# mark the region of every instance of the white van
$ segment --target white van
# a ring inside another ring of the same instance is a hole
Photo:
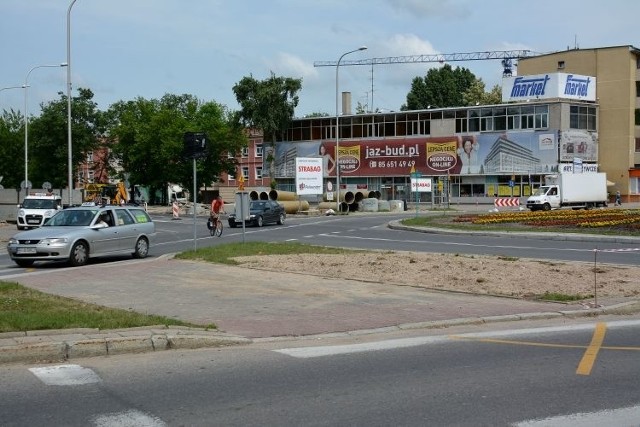
[[[62,201],[59,195],[48,193],[31,193],[25,197],[22,204],[18,205],[17,219],[16,222],[18,230],[40,227],[44,222],[55,214],[58,210],[62,209]]]

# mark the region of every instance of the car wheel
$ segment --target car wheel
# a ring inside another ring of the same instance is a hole
[[[18,259],[14,260],[17,265],[21,267],[29,267],[33,265],[34,261],[32,260],[31,260]]]
[[[285,214],[283,213],[282,212],[279,216],[277,223],[279,225],[280,225],[284,224],[285,220]]]
[[[87,244],[84,242],[76,242],[73,246],[70,254],[69,263],[73,266],[81,266],[86,264],[88,260],[89,250]]]
[[[262,227],[264,223],[263,222],[263,218],[262,216],[258,216],[255,221],[257,227]]]
[[[144,258],[148,255],[149,249],[149,244],[148,240],[144,237],[140,237],[137,241],[135,246],[135,250],[133,254],[133,257],[139,259]]]

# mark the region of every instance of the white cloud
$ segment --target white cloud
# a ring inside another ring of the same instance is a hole
[[[299,57],[289,53],[279,52],[274,59],[266,61],[267,66],[277,75],[282,75],[287,77],[302,78],[304,82],[308,79],[314,79],[318,77],[318,72],[313,65],[305,61]]]

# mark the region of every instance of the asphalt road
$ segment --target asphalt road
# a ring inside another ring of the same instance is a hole
[[[76,364],[55,365],[14,365],[3,368],[3,386],[0,390],[0,407],[4,426],[32,426],[43,425],[92,426],[240,425],[317,426],[351,425],[356,426],[514,426],[636,425],[640,412],[638,404],[637,357],[640,322],[592,322],[560,327],[471,331],[459,329],[381,338],[361,337],[348,343],[329,338],[318,341],[271,341],[245,347],[85,359]]]

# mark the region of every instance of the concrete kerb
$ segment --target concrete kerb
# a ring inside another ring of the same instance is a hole
[[[166,350],[207,348],[246,344],[251,343],[250,339],[204,329],[190,328],[171,328],[161,326],[153,328],[138,328],[100,331],[83,329],[80,333],[76,330],[30,331],[22,333],[0,333],[0,363],[29,362],[60,362],[78,358],[150,352]]]

